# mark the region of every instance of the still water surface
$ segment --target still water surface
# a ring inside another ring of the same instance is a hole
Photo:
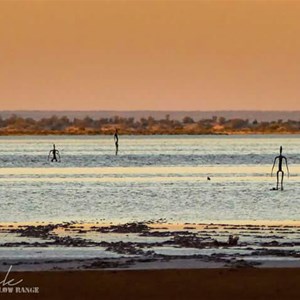
[[[112,137],[94,136],[1,137],[0,142],[0,222],[27,221],[80,221],[93,222],[101,220],[117,222],[136,221],[165,219],[171,222],[198,222],[232,220],[299,220],[300,212],[300,135],[278,136],[257,136],[120,136],[118,157],[114,155],[114,143]],[[270,191],[276,182],[275,177],[271,178],[270,173],[274,157],[278,155],[281,144],[290,166],[291,177],[285,179],[285,191]],[[54,142],[62,157],[61,163],[51,163],[46,160]],[[208,175],[212,180],[207,180]]]

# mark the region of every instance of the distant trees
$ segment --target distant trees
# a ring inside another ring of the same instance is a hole
[[[228,128],[236,129],[240,129],[249,127],[249,122],[248,120],[238,119],[233,119],[231,120],[229,121],[231,122],[226,123]]]
[[[220,134],[243,133],[300,133],[300,121],[290,120],[286,121],[280,120],[270,122],[258,121],[257,120],[251,121],[238,118],[230,119],[213,116],[209,119],[195,120],[189,116],[185,116],[181,121],[171,119],[170,115],[166,115],[164,119],[156,120],[151,116],[137,120],[131,117],[127,118],[118,116],[96,119],[87,116],[82,119],[76,118],[70,119],[66,116],[61,117],[53,116],[36,120],[29,118],[23,118],[14,114],[5,119],[0,116],[0,135],[19,134],[112,134],[115,130],[115,128],[119,128],[121,133],[126,134]]]
[[[188,116],[187,116],[183,118],[183,124],[193,124],[194,122],[193,118],[192,118]]]
[[[224,125],[226,122],[226,118],[222,117],[219,117],[218,123],[221,125]]]

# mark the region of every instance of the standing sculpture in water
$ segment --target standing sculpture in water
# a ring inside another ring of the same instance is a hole
[[[288,178],[289,176],[289,170],[288,166],[287,159],[286,157],[282,155],[282,145],[280,148],[280,155],[276,157],[275,157],[271,173],[271,177],[273,175],[273,171],[275,164],[278,158],[278,163],[277,180],[277,184],[275,190],[278,190],[279,186],[279,178],[281,172],[281,190],[283,190],[283,185],[284,173],[282,169],[282,163],[284,159],[286,166],[288,174]]]
[[[118,145],[119,140],[118,135],[118,129],[115,130],[114,138],[116,150],[115,155],[118,155],[118,149],[119,143]]]
[[[52,153],[52,157],[51,162],[60,162],[61,161],[59,152],[57,149],[56,151],[55,144],[53,144],[53,148],[54,149],[50,150],[48,157],[48,162],[51,155]],[[60,161],[58,161],[57,157],[58,155],[59,160]]]

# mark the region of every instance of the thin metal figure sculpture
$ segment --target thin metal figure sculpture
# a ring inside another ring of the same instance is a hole
[[[48,157],[48,162],[51,155],[52,153],[52,157],[51,162],[59,162],[61,161],[60,155],[58,150],[56,150],[55,145],[54,143],[53,146],[53,150],[50,150]],[[58,161],[57,157],[58,155],[59,160],[60,161]]]
[[[273,174],[273,170],[277,159],[278,159],[278,163],[277,180],[277,184],[275,190],[278,190],[279,184],[279,176],[281,172],[281,190],[283,190],[283,185],[284,173],[282,167],[282,163],[284,159],[286,166],[288,174],[288,178],[289,176],[289,170],[288,166],[287,159],[286,157],[282,155],[282,146],[280,146],[280,155],[276,157],[275,157],[271,173],[271,178]]]
[[[116,150],[115,155],[118,155],[118,151],[119,143],[118,145],[119,140],[118,133],[118,129],[115,130],[114,138]]]

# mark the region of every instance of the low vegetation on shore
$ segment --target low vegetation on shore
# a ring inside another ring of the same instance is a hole
[[[112,134],[117,127],[121,134],[151,135],[160,134],[234,134],[273,134],[300,133],[300,121],[296,121],[290,120],[286,121],[280,120],[270,122],[235,118],[236,119],[226,119],[223,117],[214,117],[207,119],[195,120],[187,115],[181,120],[172,120],[168,114],[164,119],[155,119],[151,116],[137,120],[133,118],[125,118],[117,116],[109,118],[92,119],[88,116],[82,119],[75,118],[71,119],[66,116],[60,117],[54,116],[37,120],[30,118],[25,118],[15,115],[13,115],[5,119],[0,118],[0,135],[46,135],[50,134],[63,135],[83,135]]]

